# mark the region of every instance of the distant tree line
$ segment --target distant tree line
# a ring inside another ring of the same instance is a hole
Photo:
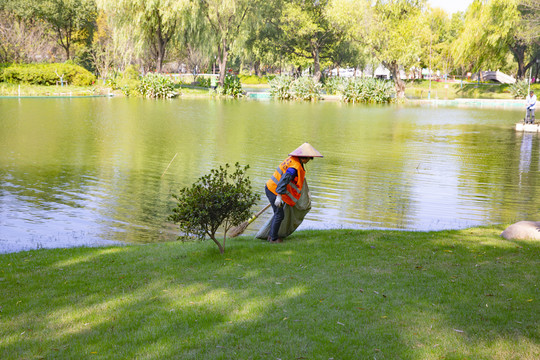
[[[465,13],[446,14],[443,10],[430,8],[424,0],[237,0],[0,0],[0,63],[21,63],[70,61],[83,66],[105,79],[112,71],[121,71],[130,65],[135,65],[143,71],[218,71],[222,86],[228,70],[247,71],[260,75],[264,72],[280,73],[284,71],[300,73],[308,69],[317,82],[323,75],[323,69],[350,67],[375,69],[381,63],[391,72],[397,95],[403,96],[404,84],[399,75],[401,70],[414,77],[422,68],[437,69],[446,74],[460,75],[485,69],[500,70],[523,79],[534,67],[534,76],[538,77],[538,63],[540,48],[539,0],[474,0]]]

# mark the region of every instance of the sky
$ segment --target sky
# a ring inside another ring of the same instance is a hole
[[[465,12],[467,8],[472,2],[472,0],[428,0],[428,3],[433,7],[438,7],[444,10],[450,15],[455,12],[460,11]]]

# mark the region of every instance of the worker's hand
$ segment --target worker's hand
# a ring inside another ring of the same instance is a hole
[[[275,206],[278,207],[282,207],[283,205],[283,203],[282,196],[278,194],[274,203]]]

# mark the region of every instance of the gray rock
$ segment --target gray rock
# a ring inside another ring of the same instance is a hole
[[[540,222],[528,221],[521,221],[507,227],[501,234],[502,237],[508,240],[540,240]]]

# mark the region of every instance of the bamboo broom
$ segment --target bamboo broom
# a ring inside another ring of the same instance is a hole
[[[264,208],[254,215],[249,219],[241,224],[231,229],[228,234],[230,238],[233,238],[238,236],[243,233],[248,226],[254,221],[265,211],[271,206],[271,204],[267,204]]]

